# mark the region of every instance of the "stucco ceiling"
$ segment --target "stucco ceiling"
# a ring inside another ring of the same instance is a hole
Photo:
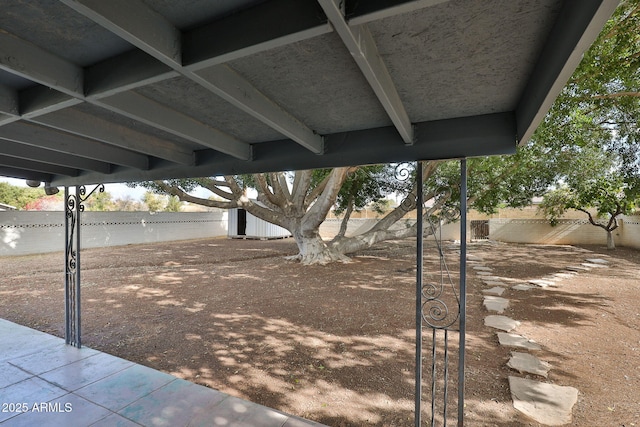
[[[618,3],[613,0],[414,0],[218,0],[59,0],[4,0],[0,5],[0,175],[67,185],[215,175],[512,153],[517,144],[527,140]]]

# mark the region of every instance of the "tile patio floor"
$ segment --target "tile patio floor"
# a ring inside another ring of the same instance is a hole
[[[0,319],[0,426],[59,426],[63,427],[78,426],[171,426],[280,427],[319,427],[321,424],[299,418],[195,384],[135,363],[88,348],[79,349],[65,345],[64,340],[5,320]],[[26,412],[18,412],[24,408]]]

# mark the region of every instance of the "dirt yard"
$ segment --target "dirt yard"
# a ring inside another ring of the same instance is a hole
[[[83,344],[240,397],[333,426],[413,426],[415,307],[414,241],[395,241],[355,255],[351,264],[303,267],[282,257],[296,252],[292,240],[260,241],[216,239],[86,250],[82,252]],[[578,388],[580,396],[573,410],[573,426],[640,426],[640,251],[621,248],[609,252],[601,247],[552,247],[485,243],[469,245],[469,253],[483,258],[495,275],[512,285],[543,277],[593,257],[610,259],[610,267],[585,271],[564,279],[557,288],[504,292],[511,304],[504,314],[522,322],[517,331],[543,346],[535,355],[553,365],[547,382]],[[470,426],[539,426],[513,409],[507,377],[520,374],[505,366],[511,351],[498,345],[495,330],[484,326],[483,289],[487,288],[470,267],[468,277],[466,384],[466,424]],[[0,317],[59,336],[63,336],[63,253],[1,258]],[[426,280],[436,277],[439,265],[434,246],[425,244]],[[457,282],[458,248],[449,243],[445,246],[448,266]],[[453,365],[457,363],[457,333],[451,333]],[[425,363],[425,398],[430,396],[429,363]],[[452,380],[448,395],[454,399],[457,392]],[[430,349],[431,333],[423,340]],[[455,365],[448,376],[457,379]],[[424,416],[428,417],[429,405],[425,403]],[[455,416],[454,400],[449,413]]]

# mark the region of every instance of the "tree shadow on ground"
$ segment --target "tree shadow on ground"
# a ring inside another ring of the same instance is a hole
[[[361,252],[351,264],[302,267],[281,258],[295,248],[292,242],[202,241],[190,248],[189,243],[112,248],[90,251],[83,259],[83,331],[86,345],[249,400],[335,426],[404,426],[413,424],[415,335],[415,247],[412,241],[393,242],[379,249]],[[500,348],[494,330],[483,326],[482,289],[487,289],[477,277],[468,279],[468,299],[466,379],[467,413],[470,425],[523,426],[512,406],[506,378],[515,372],[506,366],[511,349]],[[50,272],[53,262],[43,260],[44,271],[34,262],[20,265],[20,275],[0,281],[0,291],[5,299],[1,315],[39,329],[63,331],[62,317],[63,303],[62,277]],[[586,329],[591,323],[589,315],[580,310],[607,309],[610,301],[594,292],[570,293],[561,289],[510,294],[512,316],[523,322],[522,330],[535,336],[536,328]],[[551,262],[528,264],[532,255],[527,248],[505,246],[503,251],[488,251],[486,264],[493,266],[502,276],[527,277]],[[455,333],[451,336],[448,414],[456,414],[457,338]],[[545,350],[544,357],[553,363],[556,378],[571,378],[561,363],[572,355]],[[426,277],[436,281],[440,266],[436,250],[425,248]],[[552,272],[577,256],[566,249],[552,250]],[[457,246],[449,245],[445,248],[453,281],[457,283]],[[430,399],[430,380],[425,369],[424,402]],[[427,402],[422,418],[428,419],[430,410]],[[438,369],[442,369],[442,353],[438,353]],[[425,347],[430,346],[428,332],[425,336]],[[529,272],[518,269],[529,264]],[[442,378],[436,380],[441,391]]]

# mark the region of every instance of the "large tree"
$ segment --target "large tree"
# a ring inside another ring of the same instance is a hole
[[[535,142],[550,147],[554,167],[559,171],[556,188],[546,194],[542,207],[543,211],[553,224],[567,209],[573,209],[584,213],[592,225],[600,227],[606,232],[608,248],[615,248],[612,233],[618,226],[619,215],[632,213],[640,201],[640,160],[638,147],[639,137],[638,121],[640,117],[640,0],[628,0],[621,3],[592,46],[586,53],[580,65],[556,101],[550,112],[534,137]]]
[[[299,251],[297,258],[305,264],[326,263],[336,261],[349,261],[347,255],[385,240],[416,236],[416,223],[401,221],[409,211],[414,210],[418,186],[415,180],[415,164],[389,165],[358,166],[319,170],[312,170],[151,182],[143,184],[157,191],[177,196],[180,200],[216,208],[242,208],[257,217],[289,230],[297,243]],[[542,154],[537,145],[529,145],[513,156],[471,159],[469,163],[469,201],[475,208],[484,212],[494,212],[498,206],[523,206],[529,203],[532,197],[547,188],[553,175],[538,160]],[[459,161],[427,161],[421,163],[424,179],[424,198],[430,202],[424,217],[458,209],[460,184]],[[346,235],[346,224],[351,212],[372,203],[378,203],[390,194],[399,195],[405,201],[389,211],[367,231],[356,235]],[[344,214],[342,227],[333,239],[326,241],[321,238],[319,228],[332,208]],[[198,186],[210,190],[214,197],[202,198],[189,194]],[[257,194],[256,201],[248,197],[248,189],[254,189]]]
[[[332,242],[326,242],[320,237],[319,228],[340,197],[344,210],[350,212],[368,201],[379,200],[392,190],[382,185],[377,185],[374,176],[382,172],[380,168],[345,167],[326,170],[307,170],[238,176],[230,176],[171,181],[157,181],[146,185],[175,196],[182,200],[211,207],[226,208],[242,208],[257,217],[282,227],[290,231],[299,247],[299,259],[306,264],[348,260],[345,254],[393,237],[401,238],[411,234],[410,227],[391,231],[390,226],[404,216],[406,211],[399,207],[386,216],[388,224],[381,222],[364,235],[348,237],[342,231]],[[215,197],[204,199],[189,194],[198,185],[211,191]],[[248,197],[248,189],[254,189],[257,193],[257,201]]]

